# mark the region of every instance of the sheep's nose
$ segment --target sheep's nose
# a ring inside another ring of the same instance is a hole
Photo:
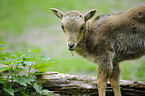
[[[68,42],[67,45],[69,51],[74,51],[76,47],[76,45],[77,44]]]
[[[68,46],[71,48],[73,48],[75,44],[72,44],[68,43]]]

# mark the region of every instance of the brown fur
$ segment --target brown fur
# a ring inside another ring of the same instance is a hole
[[[62,22],[66,36],[68,44],[68,48],[70,51],[74,51],[80,55],[92,61],[97,63],[98,73],[97,81],[98,85],[99,92],[99,96],[105,96],[105,91],[108,78],[114,90],[114,95],[117,96],[121,96],[121,94],[119,86],[119,77],[120,73],[119,62],[126,60],[139,58],[144,55],[145,55],[145,6],[141,6],[118,14],[106,15],[100,15],[95,18],[91,20],[89,20],[96,12],[96,10],[92,10],[82,16],[78,16],[83,14],[77,11],[72,11],[68,12],[65,14],[62,12],[58,10],[53,8],[51,9],[53,13],[57,16],[62,19],[61,23]],[[85,26],[85,28],[84,29],[80,26]],[[83,30],[80,29],[82,28]]]

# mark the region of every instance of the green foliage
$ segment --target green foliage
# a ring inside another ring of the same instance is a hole
[[[16,94],[20,94],[24,96],[31,95],[35,91],[30,90],[29,87],[30,86],[36,91],[35,94],[36,96],[39,95],[39,96],[45,94],[49,95],[49,91],[45,89],[46,90],[43,90],[41,84],[37,81],[35,79],[31,79],[39,72],[35,72],[35,70],[38,70],[40,72],[44,72],[48,66],[49,66],[55,63],[51,60],[51,58],[44,56],[39,56],[40,50],[41,49],[29,49],[28,51],[24,52],[15,52],[17,53],[3,52],[4,51],[0,50],[0,64],[6,65],[4,67],[0,68],[0,85],[4,86],[0,90],[0,95],[7,96],[8,94],[12,96],[13,96]],[[4,46],[3,45],[7,43],[0,41],[0,48],[4,48]],[[5,71],[8,71],[9,74],[5,75],[1,73]],[[18,87],[14,86],[15,83],[16,85],[17,83]],[[23,74],[20,74],[20,72],[21,70]],[[15,70],[14,68],[15,66]]]
[[[3,90],[13,96],[14,96],[14,91],[15,93],[14,89],[10,88],[6,87],[8,88],[4,87]]]

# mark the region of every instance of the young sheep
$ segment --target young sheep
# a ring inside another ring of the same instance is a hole
[[[106,92],[106,86],[108,78],[113,88],[114,94],[116,96],[121,96],[121,94],[119,86],[119,81],[120,71],[119,64],[121,61],[140,58],[141,56],[145,55],[145,6],[141,6],[118,14],[106,15],[100,15],[93,19],[89,20],[91,18],[92,18],[97,11],[96,9],[91,10],[84,15],[77,11],[76,10],[70,11],[65,14],[57,9],[53,8],[51,8],[51,10],[57,17],[61,19],[61,26],[66,36],[68,50],[73,51],[94,62],[97,63],[98,73],[97,79],[99,94],[99,96],[105,96]]]

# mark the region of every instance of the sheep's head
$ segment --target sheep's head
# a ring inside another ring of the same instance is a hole
[[[72,11],[70,11],[66,13],[65,14],[57,9],[53,8],[51,8],[51,10],[57,17],[61,19],[61,26],[66,36],[67,43],[67,47],[70,51],[74,51],[78,42],[80,41],[82,37],[84,32],[86,29],[86,22],[92,17],[93,17],[97,10],[95,9],[91,10],[84,15],[78,11],[74,10]]]

